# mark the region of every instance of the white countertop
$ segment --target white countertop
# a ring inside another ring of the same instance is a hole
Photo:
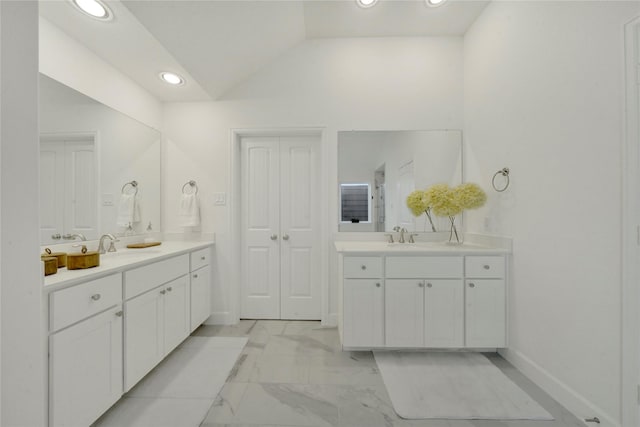
[[[460,245],[450,245],[444,242],[391,243],[376,241],[335,241],[334,244],[337,252],[345,254],[390,255],[422,255],[499,255],[506,254],[510,252],[503,248],[492,247],[469,243],[465,243]]]
[[[70,270],[61,267],[56,274],[44,277],[44,288],[45,292],[49,292],[79,283],[123,271],[160,260],[214,245],[213,241],[165,241],[160,245],[147,248],[137,249],[130,249],[126,248],[120,249],[113,253],[100,254],[100,266],[86,269]]]

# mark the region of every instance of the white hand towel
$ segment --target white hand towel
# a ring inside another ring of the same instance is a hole
[[[200,215],[199,202],[198,198],[196,194],[183,194],[181,199],[179,213],[179,224],[184,227],[197,226],[200,224]]]
[[[136,203],[136,199],[135,194],[121,194],[118,206],[117,225],[120,226],[126,227],[135,222]],[[139,210],[138,212],[138,218],[139,216]]]

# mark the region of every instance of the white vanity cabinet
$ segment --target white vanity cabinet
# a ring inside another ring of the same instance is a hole
[[[465,295],[466,306],[465,310],[466,316],[465,320],[466,326],[466,346],[471,347],[506,347],[506,305],[505,270],[504,257],[498,256],[467,257],[465,261],[466,272]]]
[[[125,321],[124,392],[128,391],[154,367],[190,333],[190,291],[188,274],[189,270],[189,255],[182,255],[125,272]]]
[[[49,295],[50,307],[50,328],[52,332],[49,337],[50,426],[80,426],[89,425],[121,397],[122,391],[123,371],[122,348],[122,283],[120,274],[115,274],[73,287],[54,292]]]
[[[344,275],[343,288],[343,314],[342,330],[343,346],[348,347],[379,347],[384,345],[384,302],[383,259],[379,257],[350,257],[344,259],[343,268]]]
[[[366,253],[359,253],[360,248],[374,247],[371,242],[360,245],[353,244],[354,250],[350,252],[346,244],[336,245],[340,254],[339,270],[341,275],[339,325],[343,348],[348,349],[393,348],[501,348],[506,346],[506,312],[505,255],[498,250],[446,248],[420,251],[411,246],[406,246],[406,253],[398,253],[399,249],[387,250],[381,245],[380,253],[370,250]]]
[[[190,254],[190,264],[191,272],[190,276],[191,286],[190,292],[191,308],[190,330],[193,331],[209,317],[211,313],[211,295],[209,258],[211,251],[209,247]]]

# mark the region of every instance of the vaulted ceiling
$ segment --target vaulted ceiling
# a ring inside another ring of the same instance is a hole
[[[66,0],[47,0],[40,3],[40,15],[87,47],[162,101],[199,101],[217,99],[293,47],[307,40],[316,38],[462,36],[489,2],[452,0],[440,7],[428,8],[422,0],[381,0],[372,8],[362,9],[352,0],[321,0],[291,1],[265,0],[252,1],[184,0],[115,0],[106,2],[116,17],[110,23],[93,20],[80,13]],[[181,87],[169,87],[156,77],[162,71],[173,71],[185,76],[187,83]]]

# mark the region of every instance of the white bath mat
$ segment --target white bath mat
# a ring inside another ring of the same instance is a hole
[[[401,417],[407,419],[480,419],[503,420],[554,420],[551,415],[506,376],[484,356],[478,353],[420,352],[374,352],[375,358],[396,413]]]

